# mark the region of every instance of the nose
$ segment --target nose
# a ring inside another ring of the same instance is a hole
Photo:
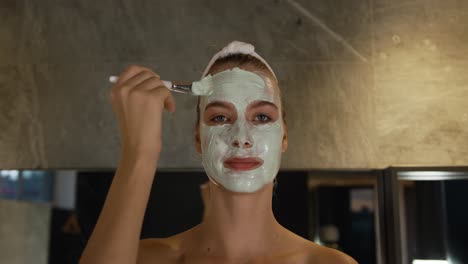
[[[237,125],[233,131],[232,144],[233,147],[242,148],[250,148],[253,146],[253,142],[250,136],[249,130],[248,129],[245,124],[237,124]]]
[[[240,141],[236,139],[237,140],[234,140],[232,144],[234,147],[243,148],[250,148],[252,147],[252,143],[251,142],[247,140],[243,141]]]

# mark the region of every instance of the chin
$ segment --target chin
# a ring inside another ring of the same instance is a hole
[[[241,174],[236,175],[231,175],[228,177],[223,177],[223,179],[218,179],[214,178],[215,183],[221,185],[225,189],[231,192],[240,193],[253,193],[263,188],[267,184],[273,181],[267,181],[263,178],[257,177],[251,175]]]
[[[250,183],[246,184],[239,184],[232,186],[233,185],[227,186],[222,186],[229,191],[237,193],[254,193],[259,190],[265,185],[264,183],[258,184],[253,183]]]

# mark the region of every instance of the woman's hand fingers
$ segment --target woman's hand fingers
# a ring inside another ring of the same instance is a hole
[[[120,85],[124,83],[131,78],[141,72],[146,71],[153,73],[153,74],[159,78],[160,78],[160,76],[152,71],[148,68],[137,65],[130,65],[121,73],[116,84],[116,85]]]
[[[111,98],[114,111],[118,117],[122,135],[122,147],[125,152],[133,153],[130,155],[142,155],[156,157],[160,151],[161,145],[162,115],[164,108],[170,112],[175,112],[175,101],[170,91],[160,79],[160,76],[147,68],[139,66],[130,66],[119,76],[119,80],[112,88],[112,93]]]
[[[170,91],[158,77],[153,76],[143,81],[136,87],[133,89],[136,91],[142,90],[143,91],[148,91],[150,95],[155,97],[162,101],[164,107],[167,111],[171,113],[175,111],[175,101],[173,96]]]
[[[150,77],[144,80],[135,87],[135,89],[142,90],[151,90],[157,88],[163,88],[169,91],[169,90],[159,78],[155,76],[150,76]]]
[[[143,82],[149,79],[158,79],[159,81],[159,76],[156,75],[149,71],[143,70],[127,80],[120,85],[125,86],[136,87],[139,85]]]

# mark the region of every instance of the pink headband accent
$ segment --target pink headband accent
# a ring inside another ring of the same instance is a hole
[[[214,55],[203,73],[202,78],[205,77],[211,67],[215,62],[217,60],[232,54],[247,54],[252,56],[258,59],[267,66],[276,79],[278,79],[277,78],[273,70],[270,66],[260,55],[255,52],[255,48],[252,44],[238,41],[233,41],[226,46],[220,51]]]

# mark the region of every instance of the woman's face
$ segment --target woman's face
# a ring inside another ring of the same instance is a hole
[[[267,73],[256,70],[253,66],[241,68],[225,68],[212,73],[214,86],[214,90],[211,95],[202,97],[200,101],[200,123],[197,129],[197,149],[202,155],[203,165],[210,179],[216,183],[233,192],[255,192],[265,185],[273,181],[280,167],[281,156],[287,146],[286,130],[282,117],[280,93],[275,81]]]

